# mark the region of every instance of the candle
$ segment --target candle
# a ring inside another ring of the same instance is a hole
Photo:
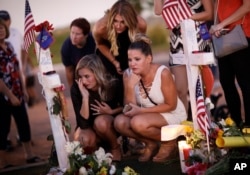
[[[191,147],[189,144],[187,144],[185,140],[181,140],[183,141],[179,141],[178,144],[179,154],[180,162],[182,173],[185,173],[187,165],[188,166],[189,166],[187,162],[184,161],[188,160],[189,156],[189,153],[192,148]]]

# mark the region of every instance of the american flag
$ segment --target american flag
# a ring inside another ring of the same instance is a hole
[[[162,14],[163,18],[165,21],[169,29],[172,29],[178,25],[182,20],[187,19],[191,16],[192,16],[192,13],[186,1],[187,0],[165,0],[163,7]]]
[[[24,49],[25,49],[27,53],[30,46],[35,40],[35,34],[34,29],[35,25],[32,13],[31,14],[31,10],[28,0],[26,0],[25,5],[25,16],[24,33]]]
[[[206,134],[208,134],[209,124],[208,116],[206,112],[206,109],[204,99],[202,92],[200,78],[200,76],[198,76],[198,78],[196,86],[196,97],[197,113],[197,122],[201,130]]]

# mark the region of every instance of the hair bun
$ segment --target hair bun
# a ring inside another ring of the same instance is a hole
[[[145,34],[141,33],[138,33],[135,35],[134,42],[141,41],[142,41],[150,45],[152,42],[149,37]]]

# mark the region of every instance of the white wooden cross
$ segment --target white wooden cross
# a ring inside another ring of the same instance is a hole
[[[184,55],[186,67],[188,82],[190,100],[194,129],[199,129],[199,127],[197,121],[197,117],[196,112],[197,114],[196,96],[195,91],[196,93],[196,88],[197,78],[199,74],[199,65],[204,65],[213,64],[214,62],[214,56],[213,52],[192,53],[194,52],[192,51],[197,51],[199,50],[197,40],[197,34],[195,28],[195,22],[191,19],[186,19],[188,20],[183,20],[180,25],[181,25],[182,40],[183,40]]]
[[[214,62],[214,56],[213,52],[211,52],[192,53],[193,51],[197,51],[199,50],[197,40],[197,33],[195,29],[195,22],[190,19],[186,19],[188,20],[184,20],[180,23],[182,36],[184,53],[174,54],[174,64],[179,64],[186,65],[186,67],[188,82],[189,96],[191,107],[192,116],[193,124],[194,129],[199,129],[199,127],[197,121],[197,116],[196,93],[195,95],[196,90],[196,86],[197,80],[199,73],[199,65],[204,65],[213,64]],[[171,140],[181,135],[185,134],[185,130],[183,126],[179,125],[171,126],[172,125],[168,125],[161,128],[161,140],[164,141]]]
[[[54,88],[62,86],[59,75],[54,71],[54,70],[51,57],[51,53],[49,48],[45,49],[42,49],[39,44],[40,43],[35,42],[35,47],[37,59],[39,66],[38,79],[40,84],[42,85],[45,96],[45,98],[49,115],[51,127],[56,149],[60,170],[64,172],[69,166],[68,160],[68,156],[65,149],[66,142],[68,141],[68,136],[63,127],[61,119],[59,115],[54,114],[51,112],[54,104],[53,99],[56,95]],[[49,72],[53,72],[50,74],[45,74]]]
[[[206,65],[214,63],[214,56],[213,52],[209,52],[193,53],[193,51],[197,51],[199,50],[198,46],[196,32],[195,27],[195,23],[192,19],[188,19],[184,20],[180,23],[183,43],[184,54],[174,54],[175,60],[174,64],[179,64],[186,65],[187,76],[188,80],[188,85],[189,93],[191,108],[193,124],[194,130],[199,129],[199,126],[197,122],[197,117],[196,90],[196,86],[197,80],[199,73],[199,65]],[[186,133],[184,125],[169,125],[161,127],[161,140],[166,141],[174,139],[181,135],[185,135]],[[186,166],[183,162],[183,151],[184,147],[181,145],[181,141],[179,141],[178,144],[180,160],[181,168],[182,172],[186,174]],[[188,145],[184,142],[186,146],[191,146]]]

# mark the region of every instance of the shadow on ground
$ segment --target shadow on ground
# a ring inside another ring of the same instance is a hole
[[[122,169],[127,166],[131,167],[132,168],[138,173],[141,175],[162,175],[166,174],[175,175],[179,175],[183,174],[181,172],[179,159],[172,160],[171,162],[161,163],[155,163],[151,161],[142,163],[138,161],[136,157],[129,157],[118,163],[117,164],[116,168]],[[0,173],[0,175],[46,175],[48,171],[49,165],[48,167],[48,162],[42,162],[44,163],[39,163],[15,168],[9,169],[11,170]]]

